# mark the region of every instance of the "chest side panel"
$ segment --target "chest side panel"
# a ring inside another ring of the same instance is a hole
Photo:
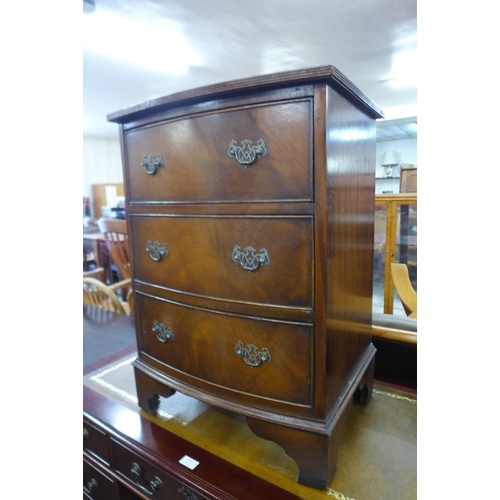
[[[328,285],[326,297],[327,337],[327,364],[326,368],[328,403],[330,407],[339,395],[361,355],[371,343],[371,325],[373,282],[373,261],[376,125],[374,121],[333,90],[329,88],[327,93],[326,140],[327,149],[326,194],[328,209],[326,259],[326,277]]]

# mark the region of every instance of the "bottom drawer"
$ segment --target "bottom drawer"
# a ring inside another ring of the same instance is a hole
[[[291,408],[295,405],[310,407],[312,403],[311,380],[313,325],[228,314],[193,307],[164,300],[141,293],[136,293],[141,352],[165,365],[165,373],[179,376],[192,385],[196,385],[199,380],[211,384],[214,390],[229,389],[233,397],[250,396],[258,399],[257,405],[264,407],[275,401],[284,402]]]
[[[160,500],[168,499],[171,500],[209,500],[207,497],[181,483],[172,476],[139,456],[135,453],[114,440],[111,440],[113,457],[117,473],[121,474],[134,484],[137,489],[151,497]]]
[[[117,499],[114,481],[108,477],[84,460],[83,463],[83,499],[102,500],[115,500]]]

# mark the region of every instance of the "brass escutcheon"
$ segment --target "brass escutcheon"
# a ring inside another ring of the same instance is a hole
[[[251,272],[257,270],[260,266],[264,266],[270,264],[270,260],[268,252],[265,248],[260,249],[260,253],[256,253],[256,250],[252,247],[248,246],[242,252],[240,246],[236,245],[233,249],[232,256],[233,260],[239,263],[243,269]]]
[[[241,146],[238,146],[236,140],[232,140],[229,145],[228,154],[229,156],[234,158],[242,165],[246,167],[254,163],[257,158],[267,156],[267,148],[264,140],[260,139],[257,142],[254,146],[252,141],[246,139],[241,142]]]
[[[173,331],[171,327],[167,327],[162,323],[160,323],[156,320],[154,320],[152,330],[155,333],[158,340],[165,343],[169,341],[174,339]]]
[[[158,154],[156,158],[153,154],[144,154],[142,159],[141,166],[143,167],[147,174],[152,175],[156,173],[159,168],[163,167],[163,158],[161,154]]]
[[[269,349],[265,346],[260,353],[256,345],[250,344],[246,348],[243,343],[244,342],[238,341],[236,345],[235,351],[237,355],[242,357],[246,364],[252,367],[257,367],[263,363],[268,363],[271,361],[271,357]]]
[[[168,246],[164,243],[160,244],[159,242],[155,241],[148,240],[147,243],[146,250],[149,254],[152,259],[157,262],[160,262],[162,258],[168,256]]]

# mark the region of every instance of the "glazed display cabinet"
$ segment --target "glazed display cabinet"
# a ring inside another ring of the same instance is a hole
[[[374,249],[374,312],[407,317],[400,300],[395,289],[390,269],[392,263],[403,263],[407,265],[412,288],[417,292],[417,193],[406,193],[402,194],[383,194],[375,196],[375,226]]]

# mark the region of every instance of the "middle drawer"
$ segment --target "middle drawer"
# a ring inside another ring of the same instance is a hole
[[[313,308],[313,219],[309,216],[285,217],[211,216],[206,217],[130,215],[131,244],[135,262],[134,279],[187,294],[225,300],[289,307]]]

